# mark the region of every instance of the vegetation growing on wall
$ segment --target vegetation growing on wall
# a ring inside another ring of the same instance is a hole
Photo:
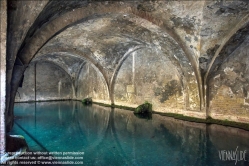
[[[85,105],[91,105],[92,103],[92,98],[86,98],[82,100],[82,103]]]
[[[242,129],[247,130],[249,131],[249,124],[247,123],[243,123],[235,122],[227,120],[222,120],[214,119],[210,117],[209,117],[206,119],[197,118],[188,116],[185,116],[181,114],[171,113],[160,113],[152,111],[150,115],[149,113],[149,116],[141,116],[141,114],[135,114],[135,116],[140,118],[151,119],[152,117],[152,113],[158,114],[164,116],[173,117],[173,118],[187,121],[201,123],[212,124],[216,124],[225,126],[229,126],[238,128]],[[92,102],[95,104],[96,104],[107,107],[116,108],[124,109],[134,111],[135,113],[136,108],[129,107],[125,106],[121,106],[112,104],[113,105],[100,103],[96,102]]]
[[[154,113],[165,116],[172,117],[176,119],[177,119],[193,122],[201,123],[212,124],[216,124],[225,126],[229,126],[238,128],[242,129],[247,130],[249,131],[249,124],[247,123],[243,123],[237,122],[226,120],[212,119],[214,118],[208,117],[207,119],[203,119],[187,116],[181,115],[183,114],[169,113],[160,113],[152,112]]]
[[[146,101],[145,103],[138,106],[134,111],[135,116],[139,118],[148,119],[152,119],[152,104]]]
[[[152,113],[152,104],[148,102],[144,102],[146,103],[140,105],[135,109],[134,114],[139,114]]]

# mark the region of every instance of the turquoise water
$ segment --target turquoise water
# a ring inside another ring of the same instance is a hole
[[[133,112],[125,110],[108,108],[95,105],[91,106],[83,106],[79,101],[62,101],[58,102],[20,103],[15,103],[15,124],[11,134],[20,134],[24,135],[31,151],[58,152],[80,152],[84,165],[99,165],[103,166],[108,165],[113,166],[117,165],[138,166],[182,166],[186,165],[201,166],[208,165],[212,166],[229,165],[249,165],[249,132],[239,129],[214,125],[208,125],[197,123],[187,122],[154,114],[152,115],[152,119],[141,119],[133,115]],[[237,150],[239,152],[243,151],[244,155],[237,156],[237,161],[231,158],[222,157],[223,152],[233,152]],[[53,156],[62,156],[60,154]]]

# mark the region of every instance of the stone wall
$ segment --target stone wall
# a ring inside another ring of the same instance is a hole
[[[17,94],[15,100],[17,102],[35,101],[53,100],[74,99],[81,100],[88,97],[92,97],[94,101],[98,102],[109,103],[110,105],[109,93],[108,88],[101,73],[96,71],[96,70],[92,65],[87,63],[80,69],[78,73],[77,80],[73,80],[67,72],[62,68],[52,62],[47,62],[37,61],[30,64],[24,73],[24,77],[22,85],[20,84],[21,87],[18,88]]]
[[[135,107],[147,101],[153,104],[153,109],[157,112],[168,112],[177,113],[194,116],[199,116],[200,102],[197,81],[196,83],[194,72],[190,70],[184,77],[180,74],[184,68],[180,69],[175,66],[169,58],[168,55],[156,48],[144,48],[133,52],[124,60],[119,70],[117,70],[117,76],[114,82],[114,90],[110,91],[102,73],[93,65],[89,62],[82,63],[82,67],[75,71],[64,64],[69,63],[67,59],[63,59],[63,55],[53,55],[53,57],[44,61],[46,57],[43,59],[33,61],[26,70],[24,74],[24,79],[22,85],[18,90],[15,101],[18,102],[48,100],[75,99],[80,100],[91,96],[94,101],[111,104],[110,96],[109,98],[110,93],[114,93],[114,104]],[[205,117],[205,115],[201,114],[201,117]]]
[[[35,101],[35,70],[35,65],[36,64],[32,63],[27,68],[24,74],[22,86],[18,88],[17,93],[15,99],[16,102],[29,101]]]
[[[24,73],[24,77],[22,85],[22,87],[19,87],[18,90],[15,101],[17,102],[30,101],[56,100],[67,99],[71,99],[73,96],[73,86],[72,81],[70,77],[66,72],[56,65],[52,63],[44,62],[40,62],[36,63],[31,63]]]
[[[39,62],[37,65],[37,69],[38,73],[36,74],[38,79],[36,80],[37,100],[46,100],[65,99],[71,99],[73,96],[73,89],[72,82],[69,75],[57,66],[52,64],[44,63],[40,64]]]
[[[114,94],[115,92],[115,103],[123,102],[129,104],[135,104],[139,105],[145,101],[151,102],[156,108],[164,106],[170,108],[175,108],[184,109],[184,99],[182,90],[182,86],[179,80],[179,74],[176,69],[168,59],[162,53],[158,53],[154,50],[146,49],[139,50],[133,53],[125,60],[120,69],[116,80]]]
[[[182,113],[185,111],[198,111],[200,107],[200,104],[197,84],[191,76],[182,78],[178,70],[172,63],[167,56],[161,52],[157,49],[152,49],[146,48],[137,51],[131,54],[123,63],[118,73],[117,78],[115,84],[114,94],[115,98],[115,104],[131,106],[136,106],[143,103],[147,101],[153,104],[153,109],[158,112],[167,112]],[[185,82],[181,79],[186,79]]]
[[[249,120],[249,70],[248,66],[249,62],[249,49],[248,38],[244,43],[231,54],[219,67],[217,71],[214,75],[209,82],[209,99],[210,101],[209,106],[209,110],[208,114],[212,117],[216,119],[224,119],[242,122],[248,122]]]
[[[93,100],[97,102],[107,103],[110,104],[109,93],[109,91],[106,83],[103,77],[100,72],[93,68],[91,64],[87,63],[86,63],[79,72],[79,76],[77,82],[77,92],[76,92],[78,101],[88,97],[92,97]]]

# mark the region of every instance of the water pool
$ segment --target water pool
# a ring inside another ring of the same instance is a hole
[[[66,152],[84,152],[83,159],[84,165],[109,165],[113,166],[118,165],[139,165],[144,166],[148,165],[159,166],[180,166],[187,165],[185,166],[224,165],[249,165],[249,132],[244,130],[216,125],[210,125],[188,122],[154,114],[150,120],[137,118],[131,111],[117,109],[113,109],[96,105],[86,106],[77,101],[56,101],[58,102],[15,103],[15,124],[10,134],[23,134],[29,146],[31,151]],[[228,156],[230,152],[238,154],[236,159]]]

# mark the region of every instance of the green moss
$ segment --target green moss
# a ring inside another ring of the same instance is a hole
[[[152,104],[148,102],[144,102],[146,103],[140,105],[134,110],[134,114],[141,114],[148,113],[152,113]]]
[[[129,110],[134,111],[135,109],[136,108],[125,106],[119,105],[115,105],[113,103],[112,107],[114,108],[117,108]]]
[[[216,124],[226,126],[234,127],[242,129],[249,131],[249,124],[247,123],[242,123],[230,121],[226,119],[227,120],[220,120],[214,119],[210,117],[209,117],[206,119],[197,118],[193,117],[185,116],[181,114],[169,113],[160,113],[152,111],[152,113],[158,114],[164,116],[173,117],[173,118],[187,121],[201,123],[212,124]],[[135,111],[136,109],[136,108],[124,106],[117,105],[111,104],[107,104],[95,102],[92,103],[100,105],[102,106],[114,108],[118,108],[128,110]],[[136,114],[134,115],[140,118],[150,119],[150,118],[142,116],[136,115]],[[152,109],[152,104],[151,106],[151,111]],[[149,102],[144,102],[147,103]],[[150,117],[152,117],[151,115]]]
[[[234,127],[242,129],[247,130],[249,131],[249,123],[245,123],[235,122],[227,120],[223,120],[213,119],[210,117],[209,116],[206,120],[207,122],[205,123],[212,124],[219,124],[221,125]]]
[[[91,105],[92,103],[92,98],[86,98],[82,100],[82,103],[85,105]]]
[[[112,106],[109,104],[101,103],[92,101],[94,102],[91,103],[96,104],[101,106],[110,107]]]
[[[138,106],[134,111],[134,115],[139,118],[146,119],[152,119],[152,104],[146,101],[145,103]]]
[[[201,123],[212,124],[216,124],[226,126],[234,127],[242,129],[247,130],[249,131],[249,124],[247,123],[243,123],[230,121],[226,119],[227,120],[222,120],[214,119],[210,117],[209,117],[206,119],[202,119],[193,117],[185,116],[181,114],[169,113],[162,113],[152,112],[158,114],[165,116],[172,117],[173,117],[173,118],[187,121]]]
[[[206,121],[207,120],[193,117],[185,116],[181,114],[169,113],[161,113],[153,112],[153,113],[162,115],[163,116],[174,117],[172,118],[188,121],[201,123],[205,123]]]
[[[114,108],[118,108],[128,110],[134,111],[135,109],[136,108],[126,106],[111,104],[100,103],[98,102],[92,102],[95,104],[102,106]]]

